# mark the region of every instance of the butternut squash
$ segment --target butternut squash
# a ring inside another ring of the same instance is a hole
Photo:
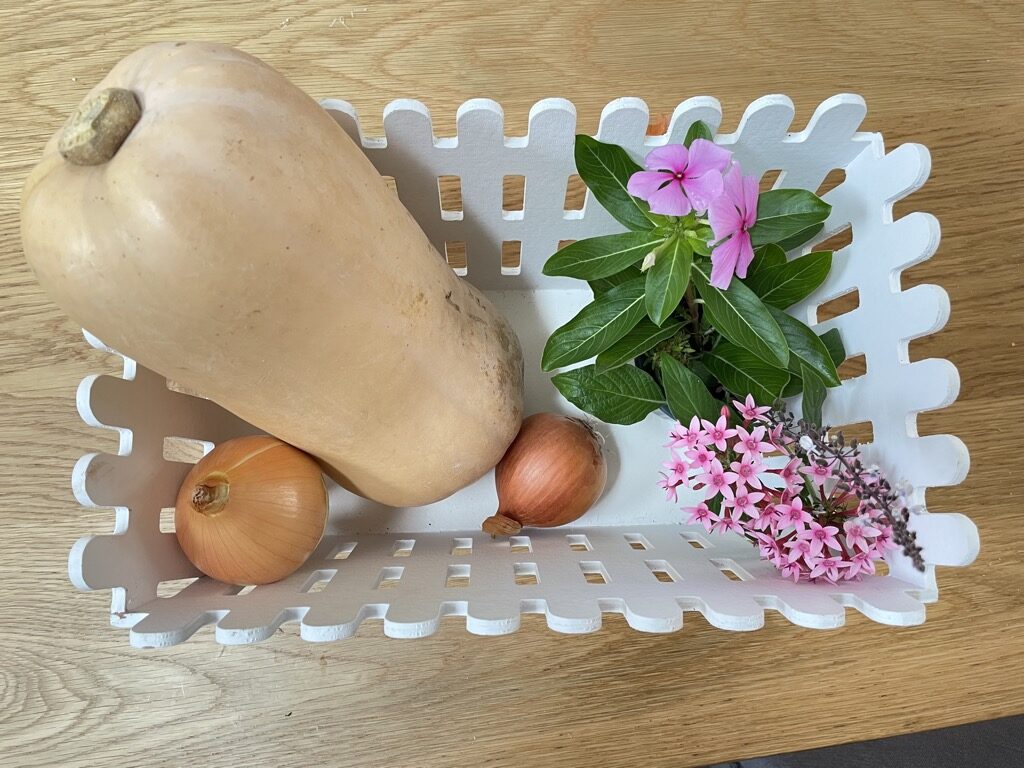
[[[27,181],[22,200],[22,235],[26,256],[46,291],[75,321],[124,354],[215,401],[251,423],[317,457],[327,474],[352,491],[391,506],[411,506],[440,500],[479,477],[496,464],[517,433],[522,418],[522,353],[514,331],[487,298],[454,274],[361,151],[319,105],[270,66],[237,50],[210,43],[165,43],[145,47],[119,62],[51,141]]]

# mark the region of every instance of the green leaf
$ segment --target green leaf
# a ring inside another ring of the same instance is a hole
[[[683,142],[685,147],[689,148],[695,139],[704,139],[709,141],[713,141],[713,134],[709,126],[702,121],[698,120],[690,126],[686,134]]]
[[[823,383],[832,386],[839,386],[840,382],[836,368],[823,342],[809,327],[780,309],[769,307],[770,314],[778,324],[786,338],[790,350],[789,371],[803,378],[802,369],[812,370],[820,377]]]
[[[542,369],[546,371],[585,360],[605,350],[625,335],[644,315],[644,282],[642,278],[615,287],[585,307],[571,320],[552,333],[545,346],[542,357]]]
[[[789,252],[803,245],[815,236],[823,227],[823,223],[817,223],[786,238],[779,240],[777,244],[781,247],[783,251]]]
[[[660,328],[645,318],[618,341],[598,355],[595,362],[598,372],[603,372],[627,363],[651,349],[659,343],[674,336],[683,325],[679,322],[670,322]]]
[[[597,372],[595,366],[590,365],[555,375],[552,380],[557,389],[567,400],[583,410],[608,423],[631,424],[640,421],[664,403],[660,387],[648,373],[632,365],[626,365],[601,373]]]
[[[784,368],[789,364],[789,352],[786,338],[766,307],[756,295],[738,279],[733,279],[728,289],[724,291],[710,285],[707,266],[703,264],[693,264],[692,275],[696,288],[704,302],[705,314],[717,330],[727,339],[737,345],[749,350],[758,357],[774,365]]]
[[[752,244],[756,247],[769,243],[777,243],[802,233],[809,228],[824,221],[831,211],[831,206],[809,191],[797,189],[777,189],[760,194],[758,201],[758,218],[750,233]]]
[[[822,424],[822,406],[827,395],[825,384],[820,380],[814,371],[802,365],[803,394],[802,405],[802,415],[805,420],[820,428]]]
[[[687,241],[694,253],[698,254],[705,257],[710,257],[712,252],[712,251],[706,241],[693,237],[689,237]]]
[[[759,404],[770,404],[780,395],[790,378],[790,374],[786,371],[766,363],[747,350],[728,342],[723,341],[712,350],[703,355],[702,362],[719,380],[725,388],[740,400],[750,393]]]
[[[715,421],[719,415],[722,404],[713,397],[706,386],[697,375],[684,366],[680,361],[666,355],[661,358],[661,377],[668,404],[673,416],[680,421],[687,424],[694,414],[710,421]]]
[[[755,256],[748,270],[748,274],[744,281],[749,287],[754,277],[760,273],[771,269],[785,265],[787,261],[786,255],[784,250],[776,244],[768,244],[755,249]]]
[[[659,220],[650,214],[648,203],[629,195],[626,184],[633,173],[642,170],[620,146],[601,142],[583,134],[576,136],[574,154],[577,172],[598,201],[613,217],[630,230],[639,231],[653,229]]]
[[[591,238],[574,242],[553,254],[544,265],[543,274],[550,276],[565,276],[588,280],[602,278],[619,272],[640,261],[657,246],[665,242],[666,238],[651,231],[631,232],[622,233]]]
[[[826,348],[833,363],[837,368],[845,362],[846,358],[846,351],[839,330],[834,328],[818,336]]]
[[[832,251],[823,251],[804,255],[781,265],[760,269],[745,280],[746,285],[767,304],[784,310],[808,296],[821,285],[828,275],[832,264]]]
[[[693,254],[688,244],[682,238],[673,238],[658,254],[654,265],[646,274],[645,301],[647,314],[656,325],[661,326],[679,306],[690,280],[690,274]]]
[[[618,273],[602,278],[590,280],[589,284],[594,294],[594,298],[598,298],[617,286],[643,277],[643,273],[636,266],[631,266]]]
[[[846,360],[846,352],[838,329],[832,329],[818,337],[825,346],[834,365],[838,368]],[[801,378],[794,375],[781,395],[785,398],[793,397],[802,393],[803,389],[803,383]]]
[[[803,390],[803,381],[798,375],[791,375],[790,381],[788,383],[781,393],[781,398],[789,398],[801,394]]]

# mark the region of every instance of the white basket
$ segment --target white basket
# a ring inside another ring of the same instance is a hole
[[[968,565],[979,550],[976,527],[962,514],[914,514],[912,521],[929,567],[919,574],[900,553],[889,557],[889,575],[838,585],[787,583],[739,535],[713,536],[680,524],[681,514],[656,485],[669,421],[657,412],[636,426],[604,428],[609,454],[609,484],[601,502],[575,525],[496,541],[479,532],[479,523],[497,507],[491,475],[446,500],[420,509],[390,510],[333,487],[328,533],[305,567],[280,583],[244,589],[201,577],[180,551],[173,533],[160,530],[161,510],[170,507],[189,465],[163,459],[166,437],[214,443],[255,430],[210,401],[169,390],[165,379],[125,358],[124,377],[88,377],[79,387],[78,408],[89,425],[120,429],[119,455],[91,454],[80,459],[72,475],[75,494],[84,506],[114,507],[114,532],[80,539],[70,554],[70,578],[81,590],[113,589],[112,625],[131,628],[131,644],[145,647],[178,644],[206,624],[215,624],[218,642],[247,643],[265,639],[283,622],[300,620],[303,639],[322,641],[347,637],[367,618],[383,619],[384,634],[401,638],[431,634],[443,615],[465,616],[469,632],[494,635],[516,631],[522,613],[543,613],[551,629],[572,633],[596,631],[604,612],[619,613],[638,631],[665,632],[680,629],[685,611],[698,611],[714,626],[735,631],[759,628],[767,607],[801,626],[827,628],[843,625],[846,606],[888,625],[910,625],[924,621],[924,603],[937,600],[934,565]],[[960,483],[969,468],[966,447],[955,436],[917,436],[916,413],[950,405],[960,388],[956,370],[947,360],[908,361],[908,341],[940,330],[948,316],[948,295],[936,286],[899,287],[899,272],[932,256],[940,239],[937,220],[916,212],[893,222],[891,204],[921,186],[930,171],[927,150],[908,143],[885,155],[880,134],[856,132],[866,108],[857,95],[840,95],[823,102],[803,131],[787,134],[794,112],[791,100],[777,95],[759,99],[748,108],[735,133],[717,135],[716,142],[732,150],[747,175],[782,170],[777,185],[816,190],[832,169],[845,169],[846,179],[824,196],[833,208],[819,242],[852,225],[852,244],[836,252],[832,273],[814,296],[791,310],[820,331],[839,327],[849,356],[865,355],[868,373],[830,391],[823,417],[832,425],[872,422],[874,441],[864,452],[897,479],[915,486],[913,503],[923,505],[925,488]],[[527,359],[527,411],[573,411],[538,368],[546,336],[591,298],[584,282],[542,276],[540,267],[560,242],[621,231],[621,227],[588,195],[583,211],[563,211],[567,180],[573,172],[574,107],[569,102],[549,98],[531,109],[527,137],[504,137],[502,109],[493,101],[471,100],[458,109],[458,138],[434,138],[428,110],[419,101],[395,101],[384,111],[385,140],[363,137],[350,104],[328,100],[324,105],[384,175],[395,177],[400,197],[442,253],[448,240],[466,243],[469,279],[487,292],[517,327]],[[679,104],[665,136],[645,137],[649,111],[639,99],[616,99],[602,113],[598,138],[624,146],[639,162],[650,147],[680,140],[698,118],[716,128],[722,118],[717,100],[698,97]],[[816,325],[816,307],[856,289],[861,305],[847,314]],[[441,211],[437,183],[440,176],[460,176],[463,212]],[[525,176],[525,209],[502,211],[503,176]],[[501,242],[521,242],[521,269],[501,267]]]

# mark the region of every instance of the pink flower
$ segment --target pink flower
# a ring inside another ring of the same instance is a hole
[[[688,479],[689,466],[687,462],[672,451],[672,461],[664,462],[663,466],[670,470],[668,477],[669,482],[679,484],[685,484]]]
[[[741,278],[746,277],[748,268],[754,257],[749,231],[755,224],[757,215],[758,181],[756,177],[744,177],[738,165],[734,164],[725,175],[723,181],[724,194],[712,201],[708,211],[708,216],[717,244],[712,253],[711,285],[724,289],[728,288],[734,274]]]
[[[692,210],[703,212],[717,198],[722,194],[724,185],[722,173],[731,161],[731,153],[704,139],[696,139],[688,149],[681,144],[668,145],[652,150],[645,159],[646,171],[634,172],[627,184],[627,190],[631,195],[647,200],[653,213],[675,216],[684,216]]]
[[[683,508],[683,512],[689,513],[688,524],[699,524],[703,526],[706,531],[711,531],[712,526],[719,519],[709,508],[705,502],[702,502],[695,507],[689,507]]]
[[[692,468],[707,469],[711,462],[717,455],[705,445],[699,444],[691,450],[686,451],[685,456],[690,460]]]
[[[730,484],[736,481],[737,475],[732,472],[726,472],[718,459],[714,459],[706,470],[696,478],[696,483],[705,485],[706,499],[710,499],[721,493],[724,498],[729,499],[733,498],[734,494]]]
[[[791,560],[798,558],[803,558],[809,561],[814,555],[811,550],[811,542],[805,539],[794,537],[785,542],[785,546],[789,551],[789,556]]]
[[[722,514],[712,525],[712,531],[719,533],[724,533],[729,532],[742,533],[743,529],[739,522],[730,515]]]
[[[752,535],[757,539],[760,555],[763,559],[774,560],[783,554],[778,542],[774,536],[764,533],[755,532]]]
[[[896,545],[892,538],[892,530],[890,526],[885,525],[881,526],[878,534],[873,541],[874,548],[882,555],[888,551],[898,549],[898,545]]]
[[[763,440],[767,429],[763,426],[759,426],[749,432],[742,427],[737,427],[735,431],[738,439],[734,447],[738,453],[753,454],[757,454],[774,451],[776,447],[771,443]]]
[[[879,535],[880,530],[860,520],[849,520],[844,523],[844,530],[847,543],[851,546],[866,551],[871,547],[871,543],[867,539],[868,537],[873,538]]]
[[[681,482],[672,482],[665,473],[662,473],[662,477],[658,482],[659,486],[666,491],[666,500],[675,504],[678,500],[677,495],[677,489]]]
[[[794,493],[799,491],[804,486],[804,480],[799,470],[802,466],[802,461],[798,458],[792,458],[780,472],[780,476],[785,483],[786,490]]]
[[[801,576],[804,572],[804,569],[800,562],[800,558],[790,558],[778,566],[782,576],[785,578],[792,578],[793,582],[798,582]]]
[[[741,486],[737,486],[734,499],[724,501],[724,506],[732,507],[737,518],[743,515],[747,515],[751,517],[757,517],[758,509],[754,506],[765,497],[765,493],[755,492],[749,492]]]
[[[812,518],[810,514],[803,509],[803,504],[802,500],[799,496],[794,498],[788,503],[777,504],[776,509],[779,516],[779,525],[785,528],[792,526],[799,531],[804,529],[805,524],[812,522]]]
[[[875,574],[875,569],[874,560],[869,552],[858,552],[849,561],[849,566],[844,578],[850,580],[862,574]]]
[[[827,581],[834,583],[839,577],[839,572],[841,568],[847,567],[847,563],[840,558],[836,557],[824,557],[819,560],[813,565],[808,577],[812,579],[824,576]]]
[[[751,394],[748,394],[743,404],[735,400],[731,402],[742,418],[748,421],[752,421],[758,419],[771,410],[770,406],[758,407]]]
[[[762,485],[759,475],[764,472],[764,466],[758,456],[748,453],[742,457],[740,461],[735,461],[730,464],[730,468],[738,477],[738,484],[745,484],[760,489]]]
[[[811,521],[808,528],[797,533],[798,538],[810,541],[811,552],[814,556],[822,553],[825,547],[829,547],[837,550],[841,548],[835,536],[839,530],[836,526],[823,526],[815,521]]]
[[[770,440],[780,451],[784,451],[787,445],[791,444],[793,442],[791,438],[786,437],[783,433],[784,428],[782,424],[777,424],[772,430],[770,434]]]
[[[833,477],[833,470],[829,464],[821,464],[814,462],[810,468],[810,478],[812,483],[816,486],[822,487],[825,482]]]
[[[690,449],[694,448],[707,437],[701,428],[700,420],[696,415],[692,417],[689,427],[684,427],[678,421],[670,432],[670,442],[664,446],[669,448],[683,447]]]
[[[752,525],[755,530],[762,531],[767,529],[775,533],[779,522],[779,516],[775,505],[769,504],[763,507],[755,509],[756,514],[752,514]]]
[[[736,430],[728,428],[727,423],[727,417],[723,413],[715,424],[707,420],[702,420],[703,427],[706,431],[708,442],[712,444],[720,451],[725,451],[727,447],[726,440],[736,435]]]

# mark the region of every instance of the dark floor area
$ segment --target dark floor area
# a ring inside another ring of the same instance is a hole
[[[996,720],[890,738],[801,752],[720,764],[710,768],[1024,768],[1024,715]]]

